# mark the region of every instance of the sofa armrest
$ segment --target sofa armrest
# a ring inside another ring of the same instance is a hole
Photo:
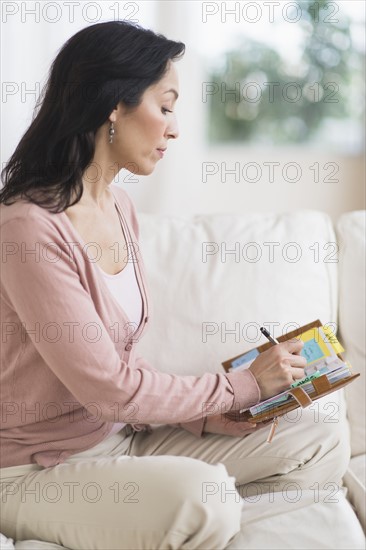
[[[351,444],[352,456],[363,455],[366,451],[366,431],[365,427],[366,415],[365,403],[366,399],[365,370],[366,348],[366,335],[365,310],[366,306],[365,291],[366,272],[365,267],[366,246],[365,242],[366,228],[366,211],[356,211],[341,215],[337,227],[337,232],[339,247],[339,327],[340,338],[346,350],[345,356],[350,362],[355,372],[361,373],[360,379],[355,383],[348,386],[345,390],[347,405],[347,411],[351,432]]]

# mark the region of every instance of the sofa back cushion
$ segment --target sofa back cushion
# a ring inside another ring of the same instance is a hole
[[[220,363],[266,341],[258,329],[263,324],[276,336],[319,318],[324,324],[331,323],[334,327],[337,320],[337,275],[338,265],[336,239],[330,219],[326,214],[317,211],[301,210],[280,215],[271,213],[198,215],[185,217],[148,214],[139,213],[140,245],[146,268],[152,302],[152,314],[150,327],[138,345],[138,352],[145,357],[159,370],[172,373],[200,375],[206,372],[224,372]],[[341,391],[331,395],[331,402],[340,401]]]

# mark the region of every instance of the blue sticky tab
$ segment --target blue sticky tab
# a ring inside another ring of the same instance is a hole
[[[300,354],[301,355],[306,358],[307,362],[310,363],[318,359],[323,358],[324,354],[318,343],[317,343],[315,339],[311,339],[307,341],[306,341],[302,350]]]
[[[255,359],[259,354],[258,349],[254,349],[250,351],[237,358],[231,363],[231,367],[234,369],[250,361]]]

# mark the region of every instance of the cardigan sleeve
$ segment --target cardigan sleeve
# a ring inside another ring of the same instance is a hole
[[[99,417],[112,422],[125,422],[133,406],[136,424],[187,423],[202,421],[208,407],[225,407],[230,410],[239,403],[242,409],[257,403],[260,397],[260,392],[254,377],[250,373],[206,374],[199,376],[181,376],[164,373],[148,367],[148,362],[141,358],[128,363],[121,359],[107,330],[95,307],[90,295],[81,283],[76,262],[67,244],[63,240],[58,230],[49,219],[28,215],[27,217],[13,218],[2,225],[2,244],[7,252],[3,265],[1,288],[3,297],[19,318],[19,330],[24,329],[36,350],[57,378],[93,416],[97,404]]]
[[[250,370],[246,370],[246,371],[234,373],[228,373],[224,375],[228,380],[231,386],[234,397],[233,405],[231,409],[239,410],[246,407],[242,407],[242,396],[246,394],[249,399],[250,388],[253,387],[257,392],[257,396],[253,395],[253,399],[257,399],[260,400],[260,391],[256,379]],[[176,427],[180,427],[198,437],[202,436],[207,416],[209,413],[220,414],[224,409],[219,410],[214,404],[209,402],[204,405],[201,417],[194,421],[184,422],[173,424],[170,421],[169,424]],[[136,361],[141,363],[141,368],[157,372],[153,366],[142,357],[137,357]]]

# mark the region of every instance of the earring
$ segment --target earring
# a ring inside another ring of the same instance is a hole
[[[110,122],[109,135],[109,143],[113,143],[113,137],[115,133],[114,124],[113,122]]]

